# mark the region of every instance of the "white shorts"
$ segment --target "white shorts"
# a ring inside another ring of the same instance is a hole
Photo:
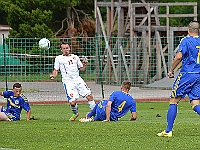
[[[64,79],[62,80],[65,92],[66,92],[66,96],[69,102],[75,101],[75,100],[79,98],[79,95],[82,95],[80,96],[85,97],[91,94],[91,90],[90,89],[81,77],[79,76],[78,78],[74,79]]]

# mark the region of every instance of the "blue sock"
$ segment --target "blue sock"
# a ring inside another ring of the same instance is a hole
[[[175,118],[176,118],[177,112],[177,104],[170,104],[169,107],[167,115],[167,124],[168,122],[166,130],[167,133],[171,131],[172,131],[173,126]]]
[[[200,115],[200,105],[195,105],[197,106],[194,106],[193,110],[198,114]]]

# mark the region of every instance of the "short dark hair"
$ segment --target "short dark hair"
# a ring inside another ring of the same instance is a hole
[[[22,87],[20,83],[16,83],[13,85],[13,89],[17,88],[21,88]]]
[[[65,45],[68,44],[69,46],[71,45],[67,42],[66,41],[62,41],[60,44],[60,48],[61,50],[61,45]]]
[[[194,20],[190,22],[188,26],[189,32],[194,33],[199,33],[199,28],[200,26],[198,21],[196,20]]]
[[[122,87],[125,89],[130,90],[131,88],[131,82],[127,80],[124,80],[122,83]]]

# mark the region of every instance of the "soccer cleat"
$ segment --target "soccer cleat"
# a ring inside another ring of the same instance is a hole
[[[167,134],[165,130],[157,134],[157,136],[162,137],[172,137],[172,131],[171,131],[168,133]]]
[[[95,121],[91,118],[80,118],[79,121],[82,122],[90,122]]]
[[[78,117],[80,114],[78,112],[78,115],[73,114],[69,120],[70,121],[75,121]]]

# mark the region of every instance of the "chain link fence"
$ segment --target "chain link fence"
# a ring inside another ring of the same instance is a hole
[[[132,82],[132,86],[136,88],[145,86],[160,80],[166,77],[165,69],[169,70],[168,54],[169,56],[166,37],[161,37],[159,41],[153,37],[151,40],[151,49],[148,49],[145,38],[141,37],[136,37],[132,40],[125,37],[110,37],[107,44],[103,37],[87,37],[83,38],[69,38],[59,39],[55,38],[49,39],[51,43],[51,46],[49,50],[43,50],[39,48],[38,43],[41,38],[12,38],[0,39],[4,41],[0,48],[0,85],[1,90],[10,89],[13,83],[18,82],[22,83],[24,92],[28,97],[29,101],[38,101],[43,102],[44,100],[46,105],[49,101],[66,102],[66,98],[61,81],[61,75],[59,74],[57,78],[52,82],[49,78],[50,73],[54,70],[54,61],[56,56],[62,54],[60,50],[60,45],[61,41],[67,41],[71,46],[71,53],[78,55],[81,59],[87,57],[88,61],[89,61],[86,72],[80,72],[80,76],[88,83],[93,86],[91,90],[99,94],[94,97],[99,99],[104,89],[100,88],[103,85],[110,85],[113,90],[115,86],[120,86],[122,81],[126,79],[130,80]],[[176,48],[180,41],[184,37],[178,36],[180,37],[174,37],[174,47]],[[176,49],[172,51],[174,56],[176,52]],[[110,92],[105,91],[110,95]]]
[[[150,50],[148,50],[145,41],[140,37],[135,37],[135,43],[131,43],[129,38],[125,38],[113,37],[109,39],[109,43],[105,42],[102,37],[89,37],[85,38],[76,38],[54,39],[49,39],[51,43],[51,46],[49,50],[43,50],[38,47],[39,38],[15,38],[17,39],[10,38],[4,39],[3,45],[0,45],[0,81],[5,81],[5,79],[9,82],[18,81],[20,82],[49,81],[49,75],[53,70],[55,56],[62,54],[59,47],[61,41],[66,41],[70,43],[71,47],[71,52],[79,56],[80,58],[87,57],[89,63],[87,67],[87,71],[83,73],[79,72],[85,81],[93,81],[97,83],[103,82],[104,84],[115,85],[120,85],[122,80],[127,79],[131,81],[133,86],[140,86],[148,84],[166,77],[163,69],[164,67],[169,68],[168,63],[168,50],[163,48],[167,45],[165,37],[161,38],[162,47],[161,48],[156,45],[154,37],[151,40],[152,45]],[[174,47],[177,47],[182,37],[174,37]],[[134,49],[131,49],[131,44],[135,44]],[[56,80],[61,81],[60,75]],[[160,60],[162,64],[158,64]],[[175,54],[175,50],[173,55]]]

